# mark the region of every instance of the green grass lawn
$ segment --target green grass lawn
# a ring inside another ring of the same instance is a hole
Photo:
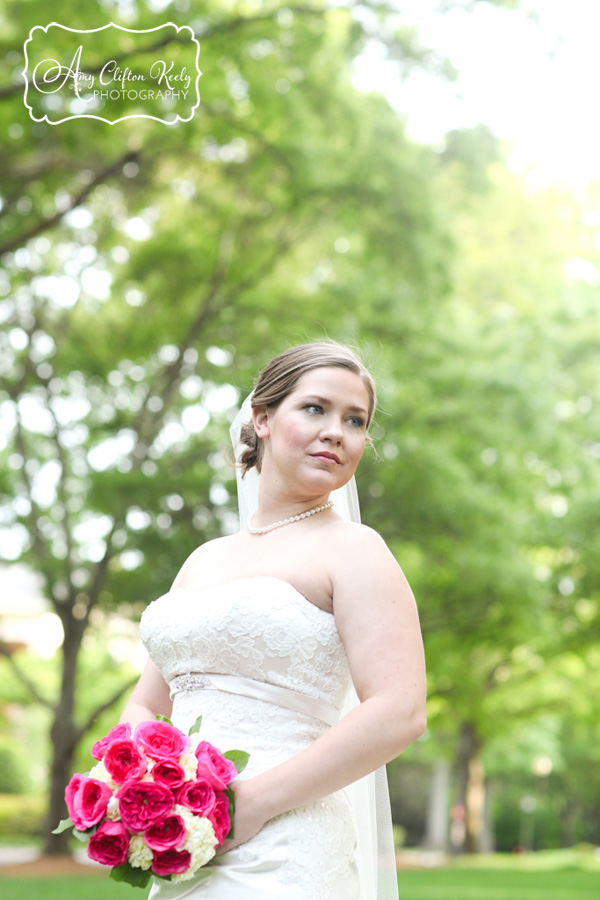
[[[600,873],[578,870],[544,871],[517,871],[509,869],[481,869],[446,868],[426,871],[404,871],[399,874],[399,890],[400,900],[600,900]]]
[[[472,865],[460,863],[439,869],[403,870],[398,874],[400,900],[600,900],[600,867],[591,860],[589,868],[576,865],[552,865],[548,858],[539,856],[535,863],[531,857],[525,860],[490,857]],[[50,878],[4,878],[0,867],[0,895],[3,900],[138,900],[143,900],[148,893],[112,881],[103,873],[86,877]]]
[[[106,875],[94,877],[43,878],[4,878],[0,868],[0,897],[4,900],[144,900],[148,892],[114,882]]]

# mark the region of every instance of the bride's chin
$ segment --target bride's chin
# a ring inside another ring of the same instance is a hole
[[[299,494],[305,495],[307,500],[312,502],[311,498],[326,501],[330,493],[343,487],[350,481],[353,473],[345,477],[332,478],[330,473],[325,472],[324,475],[329,477],[307,479],[302,485],[298,484]]]

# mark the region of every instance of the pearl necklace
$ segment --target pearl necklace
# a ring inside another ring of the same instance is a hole
[[[315,507],[297,515],[284,519],[263,527],[254,527],[251,523],[251,518],[248,522],[247,529],[251,534],[264,534],[272,531],[278,528],[309,517],[323,511],[330,509],[335,504],[330,499],[328,502],[320,506]]]

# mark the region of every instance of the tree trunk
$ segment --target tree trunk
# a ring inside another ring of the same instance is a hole
[[[483,764],[479,755],[480,743],[473,725],[465,721],[461,726],[457,759],[457,783],[458,791],[457,806],[461,807],[464,812],[464,832],[462,846],[457,847],[458,852],[474,853],[481,852],[484,828],[485,786],[485,774]]]
[[[444,759],[437,759],[434,765],[431,781],[427,814],[426,830],[424,841],[424,848],[430,850],[446,851],[448,842],[448,805],[450,768],[449,763]]]
[[[470,853],[477,853],[482,851],[482,840],[484,829],[485,783],[485,776],[483,764],[479,756],[475,754],[470,761],[468,769],[469,779],[467,788],[466,817],[465,852]]]
[[[48,813],[44,830],[44,854],[56,855],[68,853],[71,835],[69,831],[56,835],[50,833],[68,814],[64,800],[64,790],[72,774],[74,753],[76,744],[76,728],[74,719],[75,707],[75,684],[77,661],[84,629],[78,621],[65,617],[63,619],[65,634],[62,650],[62,678],[60,699],[55,709],[54,721],[51,729],[52,755],[50,778],[50,792]]]
[[[483,829],[480,844],[480,851],[486,853],[491,853],[495,851],[495,839],[493,826],[492,809],[492,787],[490,779],[486,777],[484,786],[485,794],[484,802]]]

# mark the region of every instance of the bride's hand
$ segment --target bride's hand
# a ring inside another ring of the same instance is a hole
[[[234,837],[226,840],[216,851],[216,855],[221,855],[252,838],[263,826],[269,817],[260,804],[253,795],[252,784],[252,778],[245,781],[233,781],[230,786],[235,791],[235,809],[233,817],[234,831]]]

